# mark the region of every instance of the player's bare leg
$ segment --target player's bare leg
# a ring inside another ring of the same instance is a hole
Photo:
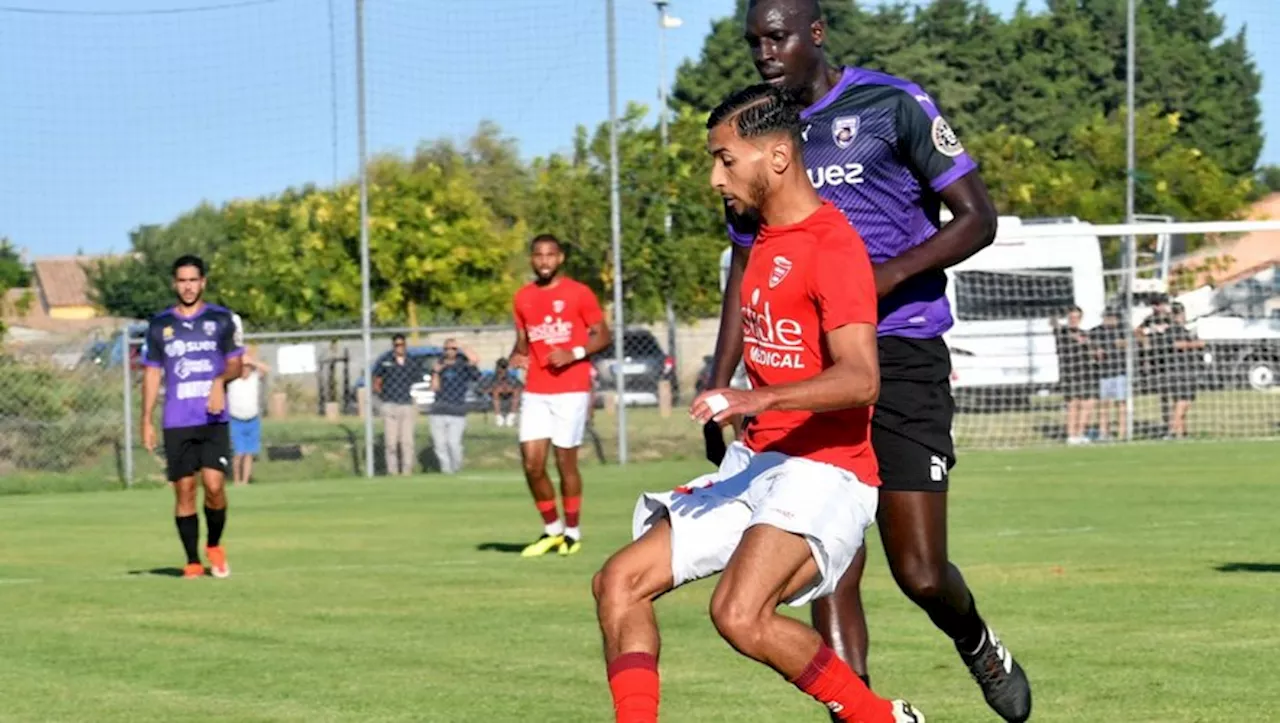
[[[860,549],[832,595],[816,600],[811,607],[811,618],[814,626],[821,634],[823,638],[869,687],[870,685],[867,662],[869,635],[860,592],[860,585],[866,562],[866,546]]]
[[[563,502],[565,518],[564,540],[558,549],[561,555],[573,554],[579,551],[582,537],[579,526],[579,520],[583,487],[583,483],[578,464],[578,448],[565,448],[555,447],[555,458],[561,485],[561,497]]]
[[[665,518],[655,523],[645,534],[613,555],[593,578],[592,587],[597,607],[597,616],[603,638],[604,654],[617,723],[654,723],[657,719],[659,699],[659,680],[657,667],[660,639],[653,604],[655,599],[673,587],[670,519]]]
[[[521,554],[525,557],[541,556],[554,549],[558,549],[563,540],[564,527],[558,516],[554,488],[546,469],[548,453],[551,447],[550,439],[521,442],[520,447],[526,481],[537,508],[544,522],[544,534],[535,542],[524,548]]]
[[[870,723],[893,723],[897,720],[913,720],[910,707],[898,702],[903,718],[895,717],[895,703],[875,696],[852,670],[827,647],[816,630],[778,612],[777,607],[815,579],[819,572],[808,543],[804,537],[762,523],[748,528],[716,587],[711,603],[711,618],[722,637],[739,652],[772,668],[803,691],[827,706],[837,720]]]
[[[195,474],[180,479],[172,483],[175,494],[175,521],[178,533],[186,555],[186,561],[183,577],[189,579],[203,578],[204,570],[198,553],[199,521],[196,505],[196,495],[197,483]]]
[[[947,495],[939,492],[881,490],[877,516],[881,536],[892,575],[902,591],[929,615],[934,624],[954,641],[957,650],[980,686],[989,705],[1007,721],[1020,723],[1030,716],[1032,702],[1030,686],[1024,672],[978,612],[974,598],[957,567],[949,562],[947,544]]]
[[[225,488],[225,475],[220,469],[204,468],[201,474],[204,490],[204,510],[207,528],[207,545],[206,549],[212,574],[215,578],[225,578],[230,576],[230,568],[227,562],[225,552],[221,545],[221,537],[226,524],[227,506],[227,498]]]

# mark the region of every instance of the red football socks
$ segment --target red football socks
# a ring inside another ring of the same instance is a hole
[[[572,497],[565,497],[563,500],[566,526],[569,528],[577,528],[579,525],[579,516],[581,505],[581,496],[576,496]]]
[[[554,523],[558,520],[557,508],[554,500],[535,500],[535,505],[544,520],[544,524],[550,525]]]
[[[613,697],[616,723],[656,723],[659,703],[659,679],[656,656],[648,653],[635,652],[620,655],[607,666],[607,673],[611,692]]]
[[[873,694],[844,661],[838,658],[832,649],[823,645],[798,678],[792,681],[794,685],[826,706],[840,721],[857,721],[861,723],[894,723],[892,703]]]

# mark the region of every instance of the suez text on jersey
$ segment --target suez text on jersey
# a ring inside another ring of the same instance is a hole
[[[859,163],[850,163],[846,164],[836,164],[805,169],[811,184],[816,190],[826,186],[853,185],[863,183],[864,166]]]
[[[185,341],[181,339],[176,339],[165,344],[164,349],[165,355],[169,357],[181,357],[189,353],[193,353],[215,351],[219,348],[218,342],[214,340]]]
[[[786,318],[774,318],[770,302],[765,301],[762,308],[756,308],[760,298],[760,289],[755,289],[751,294],[750,303],[741,307],[744,329],[744,342],[749,348],[747,355],[751,362],[757,366],[781,369],[806,369],[803,358],[803,328],[797,320]]]

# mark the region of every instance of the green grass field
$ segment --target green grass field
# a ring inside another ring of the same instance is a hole
[[[576,557],[523,560],[510,551],[537,534],[540,524],[515,471],[477,471],[459,479],[331,480],[233,489],[228,545],[235,575],[231,580],[184,581],[161,573],[182,563],[165,489],[0,497],[0,721],[602,721],[612,719],[589,589],[590,575],[627,536],[636,491],[670,487],[705,468],[687,461],[589,469],[584,551]],[[951,547],[987,615],[1028,670],[1036,690],[1035,721],[1266,721],[1280,715],[1275,661],[1280,658],[1280,550],[1276,534],[1280,447],[1274,443],[1190,444],[966,454],[954,476]],[[712,583],[704,581],[660,600],[664,721],[825,721],[823,710],[765,668],[736,656],[716,635],[705,613]],[[895,590],[875,542],[866,585],[873,637],[873,676],[880,692],[912,698],[935,722],[995,721],[944,638]]]

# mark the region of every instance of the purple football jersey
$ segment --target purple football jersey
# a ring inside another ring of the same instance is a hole
[[[168,429],[227,422],[229,417],[227,410],[217,415],[208,414],[207,405],[213,381],[226,370],[227,360],[244,354],[239,318],[223,307],[205,304],[193,317],[182,317],[174,308],[166,309],[152,318],[147,332],[144,365],[163,368],[164,385],[163,428]]]
[[[887,74],[853,67],[845,68],[837,85],[801,114],[804,121],[804,159],[810,181],[820,196],[839,207],[863,239],[874,264],[896,257],[927,240],[940,229],[941,190],[977,168],[931,99],[918,85]],[[945,292],[947,279],[941,270],[913,276],[879,302],[879,335],[923,339],[941,336],[954,324]],[[755,232],[729,225],[729,235],[735,244],[750,246]]]

